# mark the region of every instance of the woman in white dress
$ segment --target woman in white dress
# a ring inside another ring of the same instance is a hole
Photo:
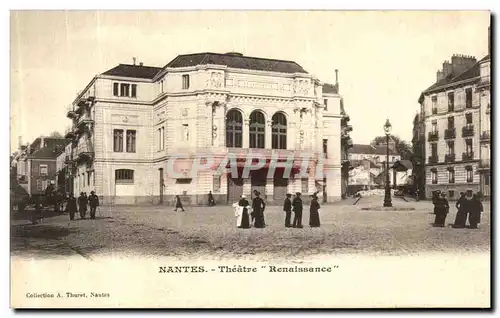
[[[250,228],[249,211],[250,206],[248,201],[244,195],[243,194],[238,202],[233,204],[233,208],[235,209],[235,215],[237,218],[237,227],[240,228],[246,229]]]

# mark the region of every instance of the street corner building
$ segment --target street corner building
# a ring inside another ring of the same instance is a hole
[[[431,198],[434,192],[438,190],[445,192],[450,199],[458,199],[460,192],[471,190],[487,197],[491,196],[490,187],[490,160],[491,130],[490,113],[491,109],[490,98],[490,54],[478,61],[474,57],[462,55],[452,55],[451,61],[445,61],[437,74],[436,82],[422,93],[419,100],[421,106],[420,113],[415,119],[414,126],[414,146],[415,154],[421,157],[421,164],[416,168],[420,171],[421,189],[425,188],[425,198]]]
[[[184,204],[200,205],[207,204],[207,195],[210,190],[218,203],[234,202],[243,194],[251,197],[256,189],[269,202],[282,201],[287,193],[302,192],[305,196],[320,191],[325,202],[339,200],[342,194],[342,149],[350,129],[339,90],[337,70],[335,84],[323,83],[294,62],[288,61],[244,56],[239,53],[199,53],[178,56],[163,67],[146,66],[141,63],[121,64],[96,76],[81,92],[67,110],[67,117],[73,120],[64,137],[71,141],[59,161],[67,163],[66,177],[74,193],[96,191],[104,204],[171,204],[176,195],[180,195]],[[253,152],[266,159],[261,169],[252,170],[247,177],[242,174],[245,161]],[[272,158],[291,165],[291,175],[284,175],[284,168],[269,167]],[[229,155],[237,159],[228,161],[227,171],[238,171],[237,175],[219,172],[219,166]],[[194,162],[208,162],[214,163],[210,168],[192,173]],[[304,170],[302,153],[308,153],[311,159]],[[168,164],[173,157],[175,174],[169,173]]]

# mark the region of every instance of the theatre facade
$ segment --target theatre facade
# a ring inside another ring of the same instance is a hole
[[[162,68],[145,66],[141,63],[121,64],[95,77],[78,96],[68,110],[67,115],[72,122],[65,135],[72,141],[70,150],[62,154],[68,166],[66,178],[71,182],[75,193],[95,191],[105,204],[138,204],[142,203],[171,204],[174,197],[179,194],[186,204],[206,204],[208,191],[212,192],[218,203],[234,202],[243,194],[251,197],[254,189],[259,191],[267,202],[282,202],[287,192],[302,192],[305,196],[319,191],[323,201],[330,202],[341,199],[341,125],[346,119],[338,89],[338,81],[334,84],[324,83],[310,74],[295,62],[244,56],[238,53],[198,53],[178,56]]]

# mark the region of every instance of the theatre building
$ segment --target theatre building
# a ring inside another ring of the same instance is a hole
[[[175,195],[180,195],[185,204],[207,204],[207,193],[211,190],[218,203],[235,202],[243,193],[251,198],[253,189],[259,190],[267,202],[282,202],[287,192],[301,192],[306,196],[319,190],[324,201],[331,202],[341,198],[341,97],[338,91],[338,84],[325,84],[294,62],[244,56],[238,53],[198,53],[178,56],[163,67],[121,64],[95,77],[76,98],[66,114],[73,122],[65,137],[73,142],[67,160],[75,194],[95,190],[105,204],[137,204],[142,203],[171,204]],[[287,168],[275,168],[269,164],[273,158],[282,163],[287,162]],[[256,165],[247,176],[243,175],[245,162]],[[193,172],[194,162],[201,162],[203,169]],[[249,163],[247,157],[253,153],[259,161]],[[227,172],[219,170],[221,163]],[[292,171],[290,175],[283,174],[288,170]],[[308,160],[303,159],[303,154],[307,154]],[[168,165],[173,162],[172,170]]]

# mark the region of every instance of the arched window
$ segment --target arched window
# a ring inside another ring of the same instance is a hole
[[[250,116],[249,132],[250,142],[250,148],[265,148],[265,118],[263,113],[259,111],[253,111]]]
[[[287,123],[285,115],[282,113],[275,113],[272,118],[272,149],[287,149]]]
[[[126,169],[117,169],[119,170],[115,170],[115,180],[117,184],[129,183],[133,183],[134,181],[134,170]]]
[[[242,138],[243,120],[240,111],[233,109],[228,112],[226,118],[227,116],[226,123],[226,147],[242,148]]]

